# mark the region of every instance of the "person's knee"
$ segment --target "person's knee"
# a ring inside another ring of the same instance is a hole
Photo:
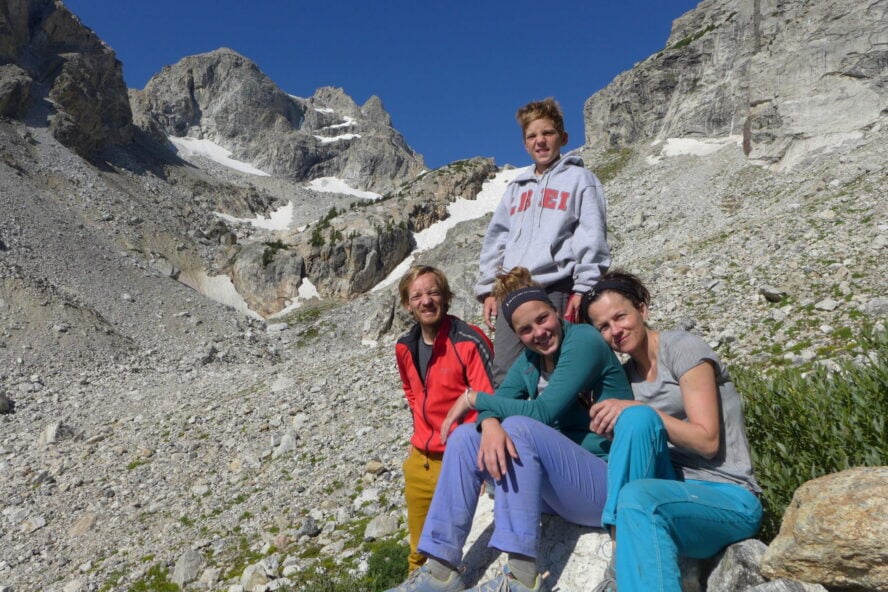
[[[662,501],[662,497],[657,491],[657,485],[663,480],[651,479],[641,479],[627,483],[621,488],[618,496],[617,509],[617,514],[626,509],[638,511],[647,514],[652,515],[656,513],[656,509]]]
[[[650,432],[660,430],[664,428],[662,420],[656,411],[647,405],[636,405],[628,407],[621,412],[615,425],[615,433],[624,432]]]
[[[539,423],[529,417],[521,416],[511,416],[504,419],[501,424],[503,429],[509,436],[512,440],[521,440],[525,441],[529,439],[534,428],[532,424]]]
[[[446,446],[447,451],[454,451],[466,448],[472,448],[476,446],[476,441],[481,440],[474,423],[461,424],[452,432],[448,438]]]

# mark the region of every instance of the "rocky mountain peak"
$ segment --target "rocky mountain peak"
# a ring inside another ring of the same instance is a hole
[[[371,99],[366,113],[339,87],[322,87],[307,99],[286,94],[251,61],[233,50],[223,48],[208,53],[186,57],[155,75],[142,91],[132,91],[131,99],[137,123],[156,136],[187,136],[210,140],[231,151],[235,157],[271,174],[297,180],[336,176],[361,189],[385,192],[414,177],[423,167],[422,158],[413,152],[398,132],[391,127],[391,120],[378,99]]]
[[[83,156],[90,155],[108,144],[125,144],[133,139],[132,117],[120,64],[112,50],[58,1],[48,0],[9,0],[0,7],[0,114],[19,119],[31,118],[46,122],[57,139]]]
[[[391,119],[389,115],[385,110],[379,97],[372,95],[361,108],[361,111],[364,116],[370,119],[381,123],[385,125],[391,125]]]

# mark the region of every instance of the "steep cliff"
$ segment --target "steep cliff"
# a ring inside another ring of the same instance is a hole
[[[586,102],[584,113],[588,147],[597,152],[624,148],[638,142],[664,140],[668,138],[742,136],[743,150],[753,162],[790,168],[811,161],[824,152],[865,143],[882,136],[888,104],[888,2],[873,0],[851,4],[838,0],[811,2],[788,2],[780,0],[705,0],[695,9],[675,21],[665,48],[622,75]]]
[[[91,155],[105,145],[129,143],[133,137],[132,116],[120,64],[112,50],[58,1],[48,0],[10,0],[0,4],[0,115],[29,120],[36,124],[44,122],[59,141],[84,156]]]

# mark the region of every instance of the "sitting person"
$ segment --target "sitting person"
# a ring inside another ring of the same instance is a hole
[[[596,589],[626,592],[681,591],[678,555],[708,559],[728,544],[756,535],[763,511],[758,496],[761,490],[753,475],[740,398],[725,367],[714,352],[701,338],[682,331],[659,332],[646,326],[651,295],[636,276],[611,269],[583,299],[580,318],[596,327],[611,347],[631,358],[624,364],[636,400],[601,400],[590,408],[590,429],[599,434],[613,438],[608,465],[608,493],[602,520],[615,538],[615,566],[611,564],[609,577]]]
[[[472,590],[540,591],[545,587],[536,563],[541,513],[554,513],[573,523],[599,527],[605,496],[608,440],[591,432],[582,393],[589,393],[595,401],[631,398],[631,390],[618,360],[597,331],[587,326],[562,321],[543,288],[532,282],[529,270],[519,268],[499,277],[494,290],[507,321],[526,348],[492,396],[469,389],[456,403],[441,426],[441,439],[447,442],[441,474],[419,542],[419,550],[430,559],[395,590],[401,592],[464,591],[460,570],[463,547],[468,536],[483,482],[494,484],[494,531],[489,545],[507,553],[510,560],[500,575]],[[453,423],[472,408],[479,412],[476,424],[459,426],[450,434]]]
[[[417,552],[418,541],[440,472],[444,449],[440,436],[442,424],[454,402],[469,388],[486,392],[491,391],[492,344],[479,328],[448,314],[453,295],[443,271],[430,266],[418,265],[410,268],[399,282],[400,303],[414,318],[417,323],[395,344],[397,364],[405,396],[413,417],[413,433],[408,457],[403,464],[410,545],[408,567],[411,572],[425,562],[425,557]],[[473,413],[465,420],[474,421]]]

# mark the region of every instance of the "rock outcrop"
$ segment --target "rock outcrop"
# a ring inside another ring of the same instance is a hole
[[[412,233],[421,231],[449,216],[447,208],[456,198],[474,199],[487,179],[496,169],[492,159],[477,158],[458,162],[421,176],[398,191],[377,202],[354,203],[351,209],[344,211],[333,210],[329,215],[299,231],[284,233],[274,242],[268,241],[239,248],[225,267],[238,291],[254,310],[266,316],[279,311],[296,296],[303,277],[307,278],[323,296],[350,297],[367,291],[384,279],[415,247]]]
[[[360,107],[339,88],[324,87],[307,99],[287,95],[251,61],[230,49],[223,48],[208,53],[186,57],[174,65],[165,67],[148,82],[144,90],[130,92],[136,123],[157,137],[184,136],[210,140],[230,150],[234,156],[270,174],[303,180],[334,176],[349,182],[352,186],[381,193],[394,189],[423,170],[423,159],[413,151],[394,128],[378,97],[372,97]]]
[[[853,469],[815,479],[806,483],[796,491],[783,519],[780,533],[770,545],[762,560],[762,571],[769,577],[786,577],[822,584],[831,590],[865,590],[888,591],[888,519],[888,466]]]
[[[132,117],[120,62],[116,58],[115,53],[57,0],[9,0],[0,7],[0,114],[21,119],[29,116],[47,122],[52,133],[59,141],[84,156],[89,156],[107,144],[125,144],[133,139]]]
[[[680,137],[718,137],[741,135],[745,153],[755,162],[789,168],[834,148],[868,142],[884,126],[888,99],[888,49],[888,4],[883,0],[870,0],[854,6],[840,0],[813,2],[780,2],[768,0],[707,0],[677,20],[664,49],[616,78],[609,86],[589,99],[584,107],[587,143],[597,151],[625,148],[638,142]]]

